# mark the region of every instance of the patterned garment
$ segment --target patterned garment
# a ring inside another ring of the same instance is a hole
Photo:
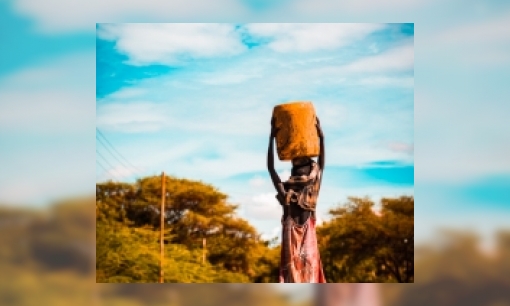
[[[278,201],[283,205],[288,205],[295,204],[306,210],[315,211],[320,187],[321,175],[321,170],[318,164],[312,161],[312,166],[311,173],[307,176],[291,176],[287,181],[282,183],[285,191],[285,198],[281,199],[277,196]]]
[[[315,225],[316,221],[314,216],[309,217],[305,224],[301,225],[298,224],[289,216],[281,222],[283,227],[282,236],[281,262],[280,269],[280,274],[279,279],[280,283],[326,283],[319,252],[316,237],[316,230]]]
[[[312,167],[309,175],[301,176],[291,176],[288,181],[282,183],[285,191],[283,195],[275,196],[283,207],[285,212],[282,218],[282,240],[280,274],[280,283],[326,283],[319,254],[316,236],[316,227],[315,211],[320,185],[321,176],[322,172],[318,164],[312,161]],[[289,211],[292,206],[299,207],[303,210],[313,212],[304,224],[300,225],[291,217]]]

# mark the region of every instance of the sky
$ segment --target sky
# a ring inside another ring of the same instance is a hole
[[[93,193],[97,177],[95,128],[101,126],[98,100],[103,99],[106,105],[120,99],[135,101],[136,92],[127,92],[125,75],[149,75],[136,85],[148,91],[166,78],[175,87],[175,76],[183,74],[193,80],[181,86],[197,86],[199,80],[210,82],[199,85],[226,98],[236,94],[224,89],[230,78],[215,78],[216,84],[210,84],[212,74],[219,71],[210,62],[222,63],[222,75],[241,75],[235,68],[250,67],[249,57],[274,52],[270,59],[284,58],[287,63],[303,60],[312,55],[280,54],[265,45],[249,46],[254,41],[231,45],[231,51],[240,52],[220,59],[208,57],[188,59],[193,62],[177,67],[169,66],[169,62],[179,59],[164,52],[159,64],[146,65],[162,54],[155,49],[148,58],[139,55],[125,35],[130,31],[111,29],[102,45],[106,55],[116,57],[114,45],[122,37],[123,55],[135,57],[108,86],[96,89],[96,79],[101,72],[96,66],[97,23],[170,22],[414,22],[413,74],[380,74],[392,80],[392,88],[405,91],[411,77],[414,85],[414,126],[401,132],[393,141],[413,143],[413,160],[406,159],[403,154],[370,147],[377,155],[350,153],[343,144],[355,145],[353,137],[342,135],[344,142],[334,143],[335,133],[346,124],[361,133],[367,144],[371,143],[370,134],[381,121],[374,118],[358,130],[355,117],[365,113],[361,105],[372,104],[380,108],[373,115],[378,115],[381,107],[391,105],[395,107],[389,114],[397,116],[397,106],[404,101],[376,104],[374,82],[384,80],[371,78],[371,91],[360,91],[368,83],[349,86],[352,92],[327,92],[327,97],[314,96],[308,86],[299,88],[299,98],[314,100],[319,117],[341,116],[343,125],[323,122],[329,153],[325,175],[330,182],[336,177],[342,182],[369,182],[353,165],[368,167],[375,161],[393,162],[415,167],[413,185],[408,186],[415,194],[415,238],[417,244],[434,238],[438,229],[448,227],[477,231],[488,242],[494,231],[509,227],[510,203],[510,141],[508,134],[510,59],[510,2],[501,0],[483,1],[370,1],[292,0],[278,1],[226,0],[204,2],[196,0],[155,1],[149,6],[142,0],[66,1],[0,0],[0,24],[2,41],[0,55],[0,203],[43,208],[59,198]],[[236,139],[225,150],[175,164],[164,165],[167,157],[176,159],[204,146],[214,147],[216,138],[197,138],[179,144],[179,150],[173,150],[176,139],[189,137],[171,131],[185,130],[186,118],[199,110],[190,107],[197,100],[186,100],[189,106],[177,108],[183,112],[172,124],[160,118],[174,114],[171,105],[159,109],[157,104],[164,102],[163,97],[154,97],[154,105],[138,111],[149,120],[144,129],[163,124],[162,131],[167,130],[167,141],[154,148],[160,155],[155,154],[151,161],[140,161],[141,152],[128,143],[142,139],[149,145],[156,139],[142,137],[149,132],[119,132],[118,128],[125,125],[124,121],[102,126],[105,135],[126,158],[143,171],[156,171],[181,172],[194,163],[210,170],[204,178],[228,193],[241,192],[240,185],[229,191],[227,179],[245,172],[255,186],[266,177],[266,184],[256,188],[258,194],[272,194],[264,169],[257,168],[263,161],[268,131],[268,117],[273,105],[285,99],[294,99],[290,90],[278,87],[276,81],[242,100],[245,107],[257,105],[259,112],[247,117],[235,117],[220,121],[210,133],[217,133],[239,122],[251,126],[228,135],[228,139]],[[232,162],[224,176],[217,175],[218,163],[211,162],[215,154]],[[186,133],[201,136],[213,120],[206,117]],[[257,73],[273,67],[267,63],[245,77],[260,83],[281,74],[257,78]],[[334,62],[335,68],[355,59],[355,51],[344,46],[341,61]],[[380,54],[395,48],[402,38],[397,37],[385,43],[376,42]],[[395,123],[390,121],[374,134],[386,140]],[[324,111],[338,97],[343,103],[337,114]],[[344,85],[363,81],[363,75],[358,70],[357,77],[346,77]],[[202,79],[193,79],[191,67],[204,69]],[[300,81],[299,74],[277,80],[288,84]],[[333,50],[322,50],[324,58],[335,57]],[[253,162],[244,162],[240,155],[250,153]],[[349,40],[349,44],[362,48],[362,40]],[[346,72],[327,68],[323,73],[338,74]],[[392,182],[377,185],[388,192]],[[368,97],[353,110],[359,96]],[[373,32],[364,39],[382,39]],[[302,68],[313,70],[321,66],[311,64]],[[327,202],[325,185],[320,201]],[[214,114],[213,103],[207,103],[207,110]],[[257,126],[246,118],[267,123]],[[208,96],[208,100],[220,100],[217,94]],[[276,94],[272,100],[263,98],[265,94]],[[118,114],[113,107],[100,110]],[[370,45],[365,45],[364,55],[370,54]],[[376,97],[389,98],[389,91]],[[225,50],[217,48],[210,57]],[[236,154],[228,149],[243,148]],[[203,50],[195,50],[194,56],[201,55]],[[360,187],[351,187],[345,195]],[[338,159],[332,159],[336,150]],[[188,172],[191,177],[200,174]]]
[[[232,203],[240,204],[238,214],[252,223],[267,239],[279,233],[281,213],[266,167],[267,151],[272,110],[275,105],[291,101],[312,101],[325,133],[327,163],[318,205],[318,222],[329,218],[328,211],[354,196],[368,196],[377,201],[382,197],[413,195],[414,173],[414,24],[262,24],[224,24],[98,24],[96,46],[96,109],[97,127],[106,139],[96,144],[100,164],[97,168],[98,181],[109,179],[134,181],[141,176],[161,173],[211,183],[229,196]],[[276,169],[283,181],[289,178],[290,162],[277,162]],[[116,161],[107,149],[108,141],[125,159]]]

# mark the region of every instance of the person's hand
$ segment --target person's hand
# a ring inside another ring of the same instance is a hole
[[[319,136],[319,137],[323,138],[324,136],[322,129],[320,125],[320,121],[318,117],[316,117],[316,124],[317,132]]]
[[[271,122],[271,137],[275,137],[279,129],[279,128],[276,127],[275,122],[275,117],[272,117]]]

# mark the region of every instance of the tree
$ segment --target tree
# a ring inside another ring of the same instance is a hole
[[[369,198],[350,198],[346,205],[331,210],[332,220],[318,228],[318,239],[326,277],[331,282],[412,282],[414,278],[414,198],[404,196],[396,199],[382,199],[380,212],[374,211],[374,204]]]
[[[205,265],[209,264],[222,271],[229,271],[234,274],[220,274],[216,277],[224,277],[226,282],[241,273],[254,281],[277,281],[276,253],[269,248],[267,242],[262,240],[253,226],[235,215],[237,206],[227,202],[227,196],[212,186],[203,182],[167,177],[165,182],[166,186],[164,219],[167,232],[165,236],[165,248],[172,247],[184,249],[201,264],[202,256],[202,240],[207,239],[207,261]],[[148,231],[160,231],[161,176],[141,178],[134,184],[117,183],[109,182],[96,185],[97,201],[96,205],[98,222],[120,227],[113,231],[106,231],[104,235],[130,235],[136,237],[133,229],[143,230],[148,235]],[[134,246],[143,243],[152,243],[156,248],[157,236],[143,238],[138,236],[141,240],[129,240]],[[153,269],[147,265],[146,269]]]

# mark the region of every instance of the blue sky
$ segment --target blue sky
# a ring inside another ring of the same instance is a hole
[[[327,211],[350,196],[370,196],[377,200],[382,196],[412,195],[414,182],[414,104],[414,24],[117,24],[99,24],[97,28],[96,102],[97,126],[117,148],[137,169],[116,162],[100,144],[96,145],[102,156],[97,157],[107,169],[97,167],[98,180],[119,179],[133,180],[140,175],[154,174],[163,170],[170,175],[201,180],[212,183],[231,196],[231,201],[240,204],[240,215],[255,224],[264,235],[272,235],[279,227],[280,207],[275,198],[265,164],[272,107],[280,103],[296,100],[306,100],[314,103],[327,138],[327,164],[320,201],[319,219],[327,219]],[[290,163],[279,162],[276,167],[284,179],[289,177]]]
[[[2,29],[16,29],[2,32],[0,67],[0,202],[16,205],[47,205],[53,199],[82,194],[93,194],[97,176],[95,160],[96,99],[105,99],[105,104],[114,102],[111,93],[124,91],[124,99],[128,99],[128,78],[146,71],[151,76],[136,84],[141,88],[161,90],[158,84],[171,71],[182,77],[192,77],[191,66],[213,72],[218,71],[203,58],[177,69],[169,69],[168,65],[156,64],[152,67],[126,65],[115,81],[96,92],[96,22],[216,22],[220,21],[337,22],[414,22],[414,125],[413,129],[414,157],[414,193],[416,197],[415,236],[417,243],[433,238],[436,230],[444,226],[476,230],[488,241],[491,233],[507,226],[510,213],[509,182],[510,172],[508,130],[510,62],[510,1],[392,1],[390,7],[386,3],[367,0],[333,1],[329,0],[264,2],[229,0],[208,1],[184,0],[154,2],[150,7],[142,0],[64,1],[7,0],[0,2],[0,24]],[[228,137],[235,140],[228,148],[242,148],[242,154],[250,154],[255,162],[244,165],[238,162],[228,177],[215,177],[214,163],[206,163],[206,156],[167,167],[182,172],[193,162],[211,170],[209,179],[227,192],[241,192],[241,187],[228,190],[235,175],[243,175],[258,188],[257,202],[264,202],[274,192],[257,177],[266,178],[264,169],[255,168],[265,156],[256,150],[266,147],[267,129],[264,125]],[[158,173],[169,156],[178,160],[213,143],[217,138],[198,138],[193,142],[180,144],[180,150],[172,150],[177,133],[168,133],[165,142],[159,142],[157,135],[147,132],[120,132],[110,128],[104,132],[119,150],[134,163],[139,163],[138,151],[129,144],[135,142],[153,146],[162,154],[152,156]],[[323,102],[342,97],[349,116],[365,113],[361,106],[352,110],[359,96],[367,97],[362,106],[373,103],[379,114],[383,105],[375,93],[382,92],[381,99],[392,95],[381,88],[368,91],[358,84],[349,91],[321,90],[326,96],[321,98],[306,92],[307,87],[300,88],[300,98],[307,97],[316,103],[319,115],[327,116],[322,109],[330,107]],[[369,155],[355,156],[344,149],[341,160],[328,160],[327,176],[352,185],[372,181],[352,168],[360,162],[366,169],[371,162],[384,161],[402,163],[402,157],[387,156],[376,158]],[[246,55],[264,55],[259,48],[222,59],[214,58],[208,62],[232,63],[228,72],[234,75],[238,72],[232,67],[250,67]],[[278,94],[278,99],[293,99],[292,91],[277,86],[276,80],[266,91],[250,96],[263,98],[263,94]],[[156,125],[162,122],[151,113],[155,110],[166,116],[174,109],[153,107],[139,110]],[[407,187],[380,181],[368,189],[380,188],[380,195],[392,189],[399,193]],[[180,137],[202,135],[211,122],[204,120]],[[395,47],[399,39],[390,39],[385,46],[376,35],[385,35],[383,30],[369,38],[379,41],[381,53]],[[379,121],[370,120],[363,133],[366,144]],[[328,143],[332,151],[355,144],[352,137],[340,143]],[[341,47],[343,60],[354,60],[355,50]],[[163,129],[186,130],[184,119]],[[336,124],[325,125],[329,139],[337,133]],[[208,91],[227,96],[218,85],[208,84]],[[395,125],[387,125],[375,135],[384,138]],[[222,120],[222,125],[209,132],[220,133],[230,121]],[[298,55],[279,57],[290,63],[300,59]],[[261,109],[281,101],[265,99]],[[261,111],[253,120],[266,120],[268,114]],[[195,110],[191,107],[180,108],[182,116]],[[351,120],[343,122],[355,130],[361,130]],[[344,84],[362,80],[360,75],[356,78],[348,78]],[[394,78],[406,78],[404,72],[389,75]],[[139,166],[150,172],[150,165],[140,162]],[[339,194],[347,194],[362,187],[354,187]],[[162,98],[152,97],[158,104],[166,101]],[[407,128],[397,138],[406,139]],[[210,158],[226,152],[210,152]],[[404,90],[408,81],[397,83]],[[115,45],[115,40],[105,44]],[[397,108],[389,113],[397,114]]]

